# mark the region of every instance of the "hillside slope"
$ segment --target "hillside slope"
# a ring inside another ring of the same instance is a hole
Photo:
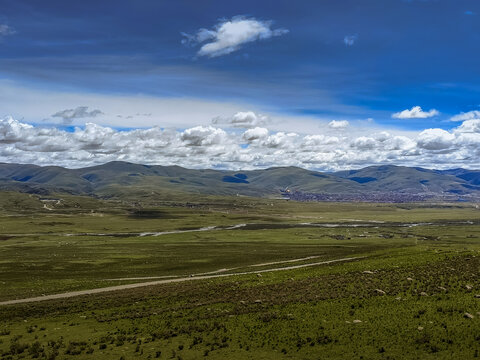
[[[53,166],[42,167],[33,165],[15,164],[0,164],[0,189],[27,192],[61,192],[109,197],[120,197],[124,194],[146,194],[154,192],[224,195],[272,196],[293,192],[343,194],[386,193],[390,192],[410,194],[465,195],[480,195],[480,171],[457,169],[442,171],[396,166],[373,166],[358,170],[345,171],[334,173],[324,173],[293,167],[279,167],[262,170],[242,171],[200,170],[187,169],[177,166],[152,166],[116,161],[97,166],[78,169],[69,169]]]
[[[416,167],[388,166],[373,166],[358,170],[338,172],[334,175],[360,183],[364,190],[373,191],[389,191],[409,193],[439,193],[466,194],[472,191],[479,191],[480,187],[475,184],[476,178],[472,176],[471,180],[464,174],[470,174],[471,172],[461,169],[463,171],[441,171],[425,169]]]

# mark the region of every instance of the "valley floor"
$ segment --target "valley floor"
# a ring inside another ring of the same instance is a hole
[[[243,198],[239,199],[213,199],[187,207],[159,205],[140,215],[124,206],[101,203],[80,207],[64,207],[47,210],[4,212],[0,219],[0,359],[254,359],[449,359],[478,357],[480,349],[480,211],[474,205],[436,204],[312,204]],[[192,231],[213,226],[220,227],[210,231]],[[239,224],[255,224],[251,226],[232,227]],[[32,298],[42,301],[19,301]]]

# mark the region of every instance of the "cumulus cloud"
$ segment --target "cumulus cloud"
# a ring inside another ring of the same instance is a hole
[[[253,18],[249,18],[242,16],[238,16],[228,20],[220,21],[212,30],[202,28],[193,35],[182,33],[184,37],[181,43],[193,45],[204,43],[197,53],[200,56],[216,57],[229,54],[240,49],[245,44],[259,40],[263,40],[288,33],[288,30],[280,28],[278,29],[272,29],[272,21],[264,21]]]
[[[347,46],[353,46],[358,38],[358,35],[354,34],[356,35],[346,35],[344,38],[344,44]]]
[[[223,117],[217,117],[212,120],[212,124],[219,125],[225,125],[238,128],[252,128],[260,126],[264,126],[268,124],[270,120],[268,116],[260,114],[257,114],[251,111],[245,112],[238,112],[232,116],[227,118]]]
[[[75,119],[84,118],[93,118],[98,116],[104,114],[101,110],[96,109],[89,111],[89,108],[86,106],[80,106],[73,109],[67,109],[57,112],[50,116],[57,118],[61,118],[64,124],[71,124]]]
[[[411,155],[415,153],[416,151],[416,147],[417,145],[415,141],[405,136],[394,136],[392,137],[391,137],[385,141],[385,148],[388,150],[397,151],[401,151],[405,155]]]
[[[454,143],[455,135],[449,132],[442,129],[426,129],[419,134],[417,141],[418,147],[429,150],[442,150],[450,148]]]
[[[401,119],[421,119],[433,117],[439,115],[438,111],[434,109],[432,109],[429,111],[423,111],[421,107],[419,106],[414,106],[409,110],[407,109],[400,112],[395,113],[391,116],[394,118]]]
[[[463,112],[454,116],[450,118],[450,120],[455,122],[459,121],[463,121],[475,119],[480,119],[480,111],[476,110],[468,112]]]
[[[333,137],[329,130],[307,135],[294,132],[274,132],[265,127],[253,127],[241,132],[235,129],[224,129],[214,126],[195,126],[183,130],[165,129],[158,127],[122,131],[92,123],[76,128],[71,132],[49,126],[35,126],[9,117],[0,120],[0,162],[31,163],[42,165],[57,165],[71,167],[83,167],[115,160],[120,160],[147,164],[176,165],[192,168],[250,169],[277,166],[296,166],[327,171],[355,168],[377,164],[390,164],[442,168],[467,167],[480,168],[480,119],[467,120],[451,130],[428,129],[415,133],[401,135],[384,131],[375,132],[370,129],[368,133],[356,131],[342,132]]]
[[[339,143],[339,138],[334,136],[326,136],[322,134],[318,135],[309,135],[304,138],[304,143],[302,144],[306,147],[314,148],[323,145],[333,145]]]
[[[465,121],[458,127],[455,130],[456,133],[479,133],[480,135],[480,119],[475,119],[473,120],[467,120]]]
[[[5,24],[0,24],[0,37],[11,35],[16,33],[16,31],[11,27]]]
[[[22,140],[22,135],[27,132],[31,131],[34,127],[31,125],[19,122],[10,117],[7,117],[0,122],[0,143],[6,144],[13,143],[17,142]]]
[[[374,138],[362,136],[356,139],[351,143],[351,147],[361,150],[371,150],[377,147],[377,142]]]
[[[245,131],[242,136],[243,139],[248,142],[252,142],[256,140],[263,139],[267,138],[269,133],[268,129],[259,127],[255,127],[255,128]]]
[[[279,148],[285,150],[289,150],[295,147],[295,143],[299,135],[295,133],[289,133],[279,132],[268,136],[262,144],[262,146],[269,148]]]
[[[225,131],[221,129],[212,127],[197,126],[186,130],[181,134],[181,138],[187,145],[192,146],[199,146],[220,145],[224,143],[224,140],[228,137]]]
[[[341,121],[333,120],[330,122],[329,122],[328,126],[333,129],[344,129],[348,127],[349,126],[349,122],[345,120],[339,120]]]

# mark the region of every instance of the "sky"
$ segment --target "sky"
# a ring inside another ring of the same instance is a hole
[[[32,163],[39,165],[58,165],[73,168],[120,160],[146,164],[177,165],[193,168],[248,169],[282,166],[296,166],[323,171],[351,169],[380,164],[388,164],[434,168],[480,168],[480,2],[476,0],[307,0],[290,1],[152,0],[52,1],[0,0],[0,162]]]

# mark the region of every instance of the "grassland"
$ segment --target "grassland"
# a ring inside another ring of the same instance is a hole
[[[62,196],[60,202],[25,194],[3,193],[0,200],[0,301],[141,282],[143,278],[173,278],[215,272],[231,276],[158,285],[120,291],[33,303],[0,306],[0,359],[154,359],[449,359],[478,357],[480,349],[480,210],[473,204],[362,204],[300,203],[240,197],[194,197],[189,200],[151,197],[144,202],[120,201],[112,202],[84,197]],[[356,258],[350,261],[272,272],[260,272],[293,264],[299,265],[343,258]],[[207,231],[191,231],[209,226],[218,227]],[[251,225],[227,229],[240,223]],[[160,236],[143,233],[168,232]]]

